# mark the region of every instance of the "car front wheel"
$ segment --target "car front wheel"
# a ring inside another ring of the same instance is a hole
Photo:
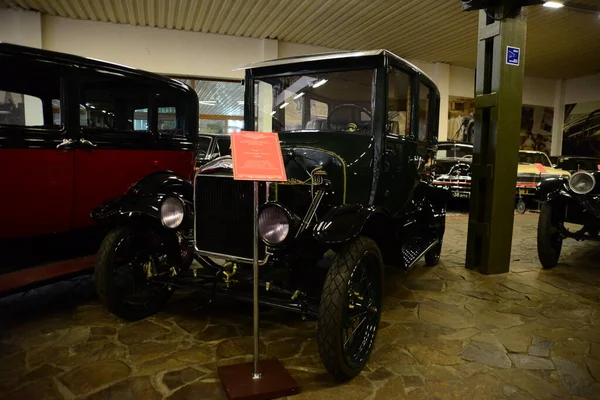
[[[97,256],[94,274],[96,288],[101,301],[113,314],[128,320],[139,320],[154,314],[168,301],[172,294],[171,288],[165,285],[151,283],[149,278],[168,269],[168,265],[173,262],[173,245],[170,241],[168,236],[161,235],[159,231],[148,228],[118,227],[109,232],[103,241]]]
[[[382,299],[383,264],[380,250],[374,241],[366,237],[359,237],[338,252],[327,274],[321,296],[318,325],[317,342],[321,359],[325,367],[336,380],[343,381],[351,379],[360,373],[366,365],[372,350],[381,315]]]
[[[544,269],[549,269],[556,266],[560,256],[562,245],[562,237],[560,231],[562,223],[561,219],[557,215],[556,205],[550,202],[544,202],[541,207],[538,224],[537,247],[539,259]]]

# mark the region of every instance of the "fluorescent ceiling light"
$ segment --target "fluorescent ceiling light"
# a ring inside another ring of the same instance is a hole
[[[216,104],[216,101],[199,101],[199,104],[213,106]]]
[[[542,5],[545,7],[552,8],[556,9],[564,7],[564,4],[560,2],[554,1],[547,1]]]
[[[298,99],[304,95],[304,92],[301,92],[299,93],[293,97],[294,100]]]
[[[286,107],[286,106],[290,104],[286,102],[284,103],[278,108],[282,109]]]
[[[88,106],[92,109],[95,109],[96,107],[92,105]]]
[[[313,88],[316,88],[323,85],[324,84],[328,81],[327,79],[323,79],[313,84]]]
[[[107,113],[107,111],[106,110],[102,110],[103,113]]]
[[[237,101],[237,104],[240,105],[244,105],[244,101]]]
[[[271,115],[275,115],[276,111],[272,111],[271,114]]]

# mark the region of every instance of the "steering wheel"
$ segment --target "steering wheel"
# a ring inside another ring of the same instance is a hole
[[[347,126],[346,130],[351,131],[359,131],[364,129],[368,127],[371,122],[372,116],[371,112],[366,109],[355,104],[342,104],[335,107],[331,110],[327,116],[326,124],[328,129],[334,131],[331,124],[332,122],[332,116],[341,109],[346,108],[353,108],[365,113],[369,117],[369,121],[364,122],[360,123],[349,122]],[[360,119],[360,113],[359,116]]]

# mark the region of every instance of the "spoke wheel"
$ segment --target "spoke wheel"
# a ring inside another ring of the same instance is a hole
[[[561,253],[563,237],[560,231],[563,225],[563,221],[558,215],[557,205],[547,201],[543,203],[540,212],[538,223],[537,248],[540,261],[544,269],[550,269],[557,265]]]
[[[321,298],[317,339],[321,360],[328,371],[338,380],[342,381],[350,379],[357,375],[364,369],[373,348],[381,314],[382,298],[382,264],[380,250],[370,238],[360,237],[338,253],[327,274]]]
[[[521,214],[525,214],[526,210],[526,205],[525,201],[521,200],[520,199],[517,203],[516,207],[517,211]]]
[[[167,238],[163,237],[157,232],[150,229],[138,230],[127,227],[119,227],[110,232],[103,241],[98,254],[95,269],[95,283],[100,298],[110,311],[116,315],[129,320],[138,320],[156,313],[168,300],[173,293],[167,286],[152,284],[148,277],[167,270],[174,260],[172,253],[172,245]]]

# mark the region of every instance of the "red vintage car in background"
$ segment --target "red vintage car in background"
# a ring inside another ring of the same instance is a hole
[[[135,182],[153,172],[172,171],[186,179],[191,179],[195,164],[195,145],[198,129],[198,99],[194,90],[175,80],[115,64],[59,53],[0,43],[0,180],[2,189],[0,199],[0,295],[23,289],[31,285],[79,272],[93,266],[93,257],[104,234],[104,228],[90,218],[89,213],[96,206],[127,191]]]

